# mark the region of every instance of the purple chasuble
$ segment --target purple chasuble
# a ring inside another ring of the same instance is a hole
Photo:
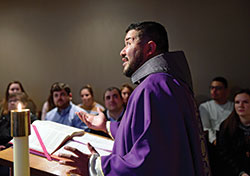
[[[104,175],[120,176],[122,175],[127,176],[140,175],[144,176],[148,175],[187,176],[201,176],[206,175],[210,171],[203,166],[207,164],[207,157],[204,138],[201,130],[200,121],[196,113],[196,108],[194,104],[194,100],[191,92],[185,84],[175,79],[170,75],[166,73],[153,73],[146,77],[136,88],[131,95],[128,102],[126,111],[120,123],[111,123],[111,132],[115,139],[113,150],[111,155],[101,157],[102,168]]]

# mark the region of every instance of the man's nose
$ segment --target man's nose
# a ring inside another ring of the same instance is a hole
[[[120,56],[125,57],[126,55],[125,51],[125,47],[121,50],[120,55]]]
[[[217,92],[216,91],[216,88],[212,88],[211,91],[213,93]]]

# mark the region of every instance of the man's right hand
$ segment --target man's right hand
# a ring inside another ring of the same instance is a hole
[[[94,115],[88,114],[82,111],[76,113],[81,120],[91,129],[105,132],[106,133],[107,133],[106,126],[106,122],[107,120],[104,114],[101,110],[100,108],[97,108],[98,113],[99,113],[98,115]]]

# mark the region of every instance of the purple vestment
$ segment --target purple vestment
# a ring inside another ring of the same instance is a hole
[[[186,85],[176,80],[170,75],[166,73],[153,73],[146,77],[137,87],[131,95],[128,102],[126,111],[120,123],[111,123],[111,132],[115,139],[113,150],[111,155],[101,157],[102,168],[104,175],[124,175],[128,176],[137,175],[146,175],[189,176],[195,175],[200,176],[206,175],[209,171],[208,166],[206,169],[207,157],[204,139],[199,119],[197,115],[192,94]]]

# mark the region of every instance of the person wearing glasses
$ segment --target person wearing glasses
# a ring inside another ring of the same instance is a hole
[[[199,108],[201,118],[204,130],[208,132],[208,136],[209,142],[213,144],[214,145],[216,145],[216,133],[219,129],[220,124],[230,115],[233,110],[233,102],[229,101],[228,99],[228,95],[229,93],[227,80],[223,77],[217,77],[212,80],[210,87],[209,86],[210,92],[211,100],[205,102],[200,105]]]
[[[207,101],[203,103],[199,106],[200,115],[203,126],[204,131],[206,131],[208,135],[208,153],[210,158],[210,162],[211,168],[213,175],[217,175],[219,172],[217,165],[218,157],[216,143],[216,134],[219,130],[220,125],[232,112],[234,108],[233,102],[229,101],[228,98],[229,92],[227,80],[223,77],[215,77],[212,81],[209,87],[210,91],[211,100]]]

